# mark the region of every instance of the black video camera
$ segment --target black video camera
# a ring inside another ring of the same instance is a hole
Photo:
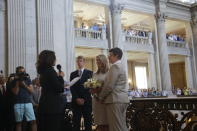
[[[22,72],[14,74],[14,80],[19,81],[24,81],[28,79],[29,79],[29,74],[28,74],[24,72]]]

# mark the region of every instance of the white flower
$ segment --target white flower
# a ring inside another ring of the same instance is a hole
[[[84,87],[87,88],[92,88],[93,89],[101,87],[103,84],[102,82],[92,78],[90,79],[89,79],[84,83]]]

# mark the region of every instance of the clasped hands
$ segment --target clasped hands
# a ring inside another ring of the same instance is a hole
[[[103,103],[103,100],[101,100],[98,98],[98,94],[102,91],[102,88],[97,87],[99,88],[90,89],[90,93],[96,96],[97,96],[96,100],[101,103]]]
[[[80,105],[84,105],[85,100],[82,98],[77,98],[76,101],[77,104]]]
[[[93,89],[92,87],[90,90],[89,90],[91,94],[99,94],[101,92],[102,88],[97,88],[99,87]]]

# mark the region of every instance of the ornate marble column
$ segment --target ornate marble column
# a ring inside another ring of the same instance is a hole
[[[155,63],[156,77],[157,86],[156,86],[158,90],[162,90],[161,81],[161,76],[160,65],[159,56],[158,41],[158,36],[156,30],[157,29],[156,20],[154,19],[155,26],[155,30],[153,32],[153,39],[154,43],[153,41],[154,45],[153,43],[155,58]]]
[[[35,64],[37,59],[37,46],[36,39],[37,41],[36,30],[36,9],[35,0],[25,0],[25,29],[26,27],[25,32],[26,41],[25,39],[26,49],[26,55],[25,53],[26,59],[26,70],[30,75],[32,79],[36,77],[37,75],[36,68]]]
[[[121,13],[123,9],[123,6],[116,1],[118,0],[111,0],[111,4],[110,6],[112,18],[112,33],[113,43],[113,47],[118,47],[122,49],[123,53],[122,62],[125,66],[126,71],[127,73],[127,77],[128,75],[128,67],[127,56],[127,52],[124,48],[123,41],[122,33],[121,22]]]
[[[186,41],[188,45],[189,48],[188,48],[190,51],[190,55],[186,56],[185,61],[186,76],[187,84],[188,87],[192,88],[194,88],[192,89],[197,91],[195,88],[197,84],[196,81],[196,75],[195,62],[194,58],[195,59],[194,53],[193,49],[194,50],[193,46],[194,42],[193,39],[193,35],[191,25],[188,21],[188,23],[186,23]]]
[[[35,66],[36,60],[36,35],[35,14],[35,1],[33,0],[9,0],[7,1],[8,21],[8,73],[12,73],[15,72],[15,68],[18,66],[23,66],[25,67],[27,72],[32,76],[30,77],[35,77],[36,75],[36,70]]]
[[[7,28],[6,19],[6,11],[5,0],[0,0],[0,70],[3,70],[4,74],[7,74],[7,71],[6,66],[7,68],[6,61],[7,58],[6,57],[7,52],[6,43],[7,42],[6,39],[6,32],[7,34],[6,28],[7,30],[6,26]]]
[[[73,10],[73,0],[64,0],[65,2],[65,20],[66,26],[65,24],[66,35],[65,33],[66,39],[66,43],[65,41],[66,49],[66,59],[65,57],[66,61],[66,68],[65,75],[66,73],[66,77],[69,81],[70,74],[73,70],[74,72],[75,66],[75,51],[74,34],[74,22],[73,13],[74,15]]]
[[[156,72],[155,60],[154,55],[153,53],[149,53],[148,60],[149,75],[149,88],[153,88],[152,87],[156,88],[157,87]]]
[[[54,46],[53,27],[53,0],[36,0],[36,4],[37,10],[36,8],[37,22],[37,39],[38,53],[39,53],[43,50],[47,49],[50,50],[54,50]]]
[[[37,21],[38,41],[38,53],[43,50],[47,49],[55,51],[57,59],[57,64],[61,64],[62,65],[62,69],[65,73],[65,80],[69,80],[70,72],[74,70],[75,67],[74,62],[75,64],[74,49],[74,30],[73,9],[73,1],[71,0],[40,0],[42,1],[37,1]]]
[[[61,64],[62,68],[62,72],[63,70],[65,73],[66,76],[65,77],[67,81],[67,73],[65,71],[67,71],[66,64],[67,60],[66,55],[67,51],[66,50],[66,33],[65,29],[68,27],[65,24],[66,19],[65,18],[65,0],[53,0],[52,3],[52,13],[53,19],[52,23],[53,25],[52,29],[53,33],[53,43],[54,50],[56,54],[56,64]]]
[[[158,47],[160,68],[161,82],[162,90],[169,91],[170,94],[171,92],[171,78],[170,74],[169,63],[167,47],[166,35],[165,26],[165,19],[166,17],[164,13],[160,11],[160,7],[159,3],[156,2],[156,13],[155,17],[156,21],[156,31],[158,39],[157,44],[158,44],[157,47]]]
[[[192,19],[191,22],[192,38],[191,47],[190,45],[191,49],[192,63],[193,70],[192,73],[193,71],[194,89],[196,93],[197,91],[197,76],[196,78],[197,70],[197,36],[196,38],[197,34],[197,5],[195,5],[195,6],[191,8]]]
[[[117,4],[115,0],[112,0],[111,3],[110,7],[111,11],[112,19],[112,33],[113,43],[113,47],[118,47],[122,49],[123,47],[122,31],[121,26],[121,13],[123,9],[123,6],[119,4]]]
[[[190,56],[186,56],[185,61],[185,69],[186,75],[187,87],[190,88],[194,89],[193,80],[192,66],[191,63],[191,57]]]
[[[112,32],[112,19],[111,15],[112,17],[110,9],[111,8],[105,7],[105,17],[107,29],[106,30],[106,34],[108,42],[108,47],[109,49],[113,47],[113,43]]]

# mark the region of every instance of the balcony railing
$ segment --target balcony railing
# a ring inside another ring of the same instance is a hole
[[[129,131],[189,131],[197,128],[197,97],[183,97],[171,98],[163,97],[159,97],[157,98],[135,98],[131,100],[130,99],[130,104],[128,108],[127,109],[126,120]],[[70,106],[70,104],[68,104],[67,108],[65,111],[65,117],[66,121],[72,125],[72,110]],[[93,122],[93,130],[96,126]],[[82,125],[81,129],[84,129],[83,123]],[[178,112],[173,114],[173,111]]]
[[[131,131],[145,131],[149,130],[160,131],[192,131],[197,128],[197,97],[179,97],[177,98],[138,98],[131,100],[130,106],[128,107],[127,112],[127,122],[128,126]]]
[[[184,48],[188,48],[188,44],[184,41],[179,41],[167,40],[167,45],[171,47]]]
[[[99,40],[105,40],[106,38],[106,32],[104,31],[96,31],[88,29],[85,29],[75,28],[75,37],[78,38],[90,39]]]
[[[152,40],[147,37],[137,36],[125,35],[125,41],[129,43],[136,44],[143,44],[147,45],[152,43]]]

